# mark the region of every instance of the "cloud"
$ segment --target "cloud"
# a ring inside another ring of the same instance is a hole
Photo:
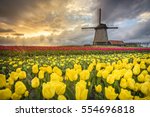
[[[149,39],[149,43],[150,41],[150,29],[149,25],[150,27],[150,22],[146,22],[145,24],[145,22],[141,22],[141,23],[138,24],[140,25],[136,25],[133,29],[134,33],[133,31],[133,34],[131,38],[136,39],[141,39],[141,41],[144,37],[144,40],[147,36]],[[136,34],[136,35],[135,36],[135,34]]]
[[[20,33],[16,33],[11,35],[18,36],[23,36],[25,35]]]
[[[14,23],[18,21],[19,20],[21,19],[19,18],[24,18],[24,15],[29,12],[32,12],[34,9],[35,8],[38,6],[38,2],[41,0],[0,0],[0,20],[4,19],[4,21],[6,21],[8,23]]]
[[[84,38],[82,35],[81,29],[81,25],[84,23],[89,23],[89,22],[92,18],[92,13],[90,13],[90,9],[94,4],[92,0],[90,0],[82,1],[83,4],[81,4],[81,1],[77,0],[76,1],[72,0],[42,0],[42,3],[41,0],[15,0],[11,1],[7,0],[1,0],[0,7],[0,21],[3,23],[7,24],[7,27],[12,28],[16,31],[16,34],[12,34],[15,35],[22,34],[27,35],[26,32],[30,35],[36,34],[40,34],[40,32],[46,31],[50,33],[50,36],[46,37],[42,36],[36,38],[38,41],[40,45],[41,43],[48,44],[67,44],[71,43],[72,44],[76,42],[80,43],[83,41],[75,41],[75,38],[83,37]],[[33,38],[28,38],[22,39],[18,38],[14,39],[18,43],[22,44],[22,42],[29,42],[26,44],[35,44],[35,41],[31,41],[36,39],[32,37]],[[97,2],[97,0],[93,1]]]
[[[103,10],[103,17],[106,22],[110,22],[114,21],[113,22],[117,20],[117,21],[119,20],[130,19],[134,18],[142,13],[149,11],[150,11],[150,6],[149,8],[150,1],[148,0],[100,0],[100,6]]]
[[[89,0],[32,0],[0,0],[0,35],[1,40],[0,45],[3,39],[6,44],[10,42],[15,44],[38,45],[42,44],[45,45],[66,45],[68,44],[73,45],[73,44],[77,45],[92,44],[94,36],[94,30],[85,31],[81,30],[81,27],[86,26],[96,26],[98,23],[98,8],[102,8],[102,21],[108,25],[108,26],[115,25],[120,28],[117,30],[112,30],[108,31],[110,39],[115,39],[122,40],[142,38],[143,40],[149,38],[149,25],[150,19],[148,14],[150,13],[149,0]],[[2,38],[2,32],[5,32],[5,37],[7,38]],[[12,37],[13,43],[11,40]]]
[[[136,40],[140,41],[141,42],[148,41],[148,39],[150,43],[150,36],[149,28],[150,20],[149,16],[150,12],[150,5],[149,7],[150,1],[148,0],[126,0],[123,1],[119,0],[100,0],[100,6],[103,10],[102,12],[103,18],[103,22],[107,23],[109,27],[109,25],[115,25],[119,27],[119,29],[117,30],[110,30],[108,31],[110,40],[111,39],[114,39],[128,41],[132,41],[132,40],[136,42]]]
[[[7,33],[14,32],[14,30],[10,29],[6,29],[0,28],[0,33]]]
[[[4,37],[0,36],[0,45],[16,45],[16,40],[12,38],[6,37]]]

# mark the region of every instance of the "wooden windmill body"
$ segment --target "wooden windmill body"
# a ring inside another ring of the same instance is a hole
[[[99,25],[96,27],[84,27],[81,29],[95,29],[95,34],[94,38],[93,45],[97,45],[106,44],[108,43],[108,40],[107,29],[118,29],[118,27],[107,27],[107,25],[102,23],[101,22],[101,9],[99,9]]]

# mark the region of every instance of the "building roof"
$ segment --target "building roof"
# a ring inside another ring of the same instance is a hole
[[[109,40],[108,42],[113,45],[121,45],[126,44],[122,41],[114,40]]]

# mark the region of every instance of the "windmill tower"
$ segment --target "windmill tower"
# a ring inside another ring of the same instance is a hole
[[[118,27],[107,27],[107,25],[102,23],[101,22],[101,9],[99,9],[99,25],[96,27],[84,27],[81,29],[95,29],[95,35],[93,43],[93,45],[97,45],[106,44],[108,43],[108,40],[107,29],[118,29]]]

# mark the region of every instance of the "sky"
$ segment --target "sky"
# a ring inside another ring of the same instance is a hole
[[[101,8],[102,10],[102,23],[106,23],[108,27],[109,26],[116,26],[120,29],[108,30],[108,36],[110,40],[121,40],[125,42],[150,42],[150,0],[0,0],[0,45],[35,45],[39,46],[40,45],[44,46],[51,45],[77,45],[92,44],[94,38],[95,30],[81,30],[82,27],[94,26],[98,26],[98,9]]]

